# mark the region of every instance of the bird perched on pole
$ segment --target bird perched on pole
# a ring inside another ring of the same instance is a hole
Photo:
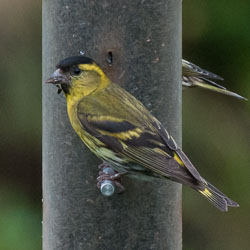
[[[224,80],[223,78],[215,74],[205,70],[194,64],[182,59],[182,86],[185,87],[198,87],[209,90],[219,93],[227,95],[240,99],[247,100],[247,99],[243,97],[236,93],[230,91],[221,85],[220,85],[213,81],[220,80]]]
[[[67,104],[67,109],[70,121],[73,128],[88,148],[98,157],[115,169],[119,173],[103,176],[108,180],[115,180],[120,178],[121,174],[147,175],[154,177],[166,178],[185,185],[197,191],[205,197],[215,206],[222,211],[227,211],[229,207],[236,207],[239,205],[229,198],[203,178],[188,158],[163,126],[143,105],[143,104],[125,90],[110,80],[94,60],[83,56],[73,56],[60,61],[57,65],[57,69],[46,82],[47,83],[58,85],[65,95]]]

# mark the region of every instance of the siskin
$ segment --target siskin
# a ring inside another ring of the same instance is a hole
[[[239,99],[248,100],[236,93],[232,92],[228,90],[224,87],[213,81],[216,80],[223,80],[223,78],[215,74],[205,70],[194,64],[182,59],[182,86],[185,87],[198,87],[209,90],[219,93],[227,95],[232,96]]]
[[[88,148],[102,160],[111,166],[120,173],[138,174],[142,174],[155,177],[167,178],[171,180],[188,186],[197,191],[207,198],[212,204],[222,211],[227,211],[228,207],[238,207],[237,203],[233,201],[212,185],[199,175],[199,173],[181,149],[159,121],[143,106],[143,104],[125,90],[116,84],[110,81],[103,71],[92,59],[82,56],[74,56],[65,59],[58,63],[57,69],[46,82],[58,85],[65,95],[67,103],[67,109],[70,121],[73,128]]]

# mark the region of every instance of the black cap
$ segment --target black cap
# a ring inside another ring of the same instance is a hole
[[[71,56],[73,57],[69,57],[64,59],[59,62],[56,66],[58,68],[64,69],[67,68],[80,64],[92,64],[96,62],[90,58],[83,56]]]

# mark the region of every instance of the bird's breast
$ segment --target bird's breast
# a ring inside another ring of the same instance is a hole
[[[97,155],[98,155],[98,150],[96,150],[100,147],[105,145],[104,144],[96,138],[88,133],[81,124],[78,114],[78,103],[80,102],[72,98],[67,98],[67,109],[69,118],[72,126],[75,131],[84,143],[91,151]]]

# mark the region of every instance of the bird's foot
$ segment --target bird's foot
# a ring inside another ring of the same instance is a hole
[[[121,193],[125,191],[125,187],[120,183],[121,179],[121,176],[125,174],[126,173],[121,173],[117,172],[111,167],[106,163],[105,162],[98,166],[99,170],[100,168],[99,175],[97,178],[97,186],[101,191],[103,195],[107,196],[111,196],[115,191],[117,188],[116,193]]]

